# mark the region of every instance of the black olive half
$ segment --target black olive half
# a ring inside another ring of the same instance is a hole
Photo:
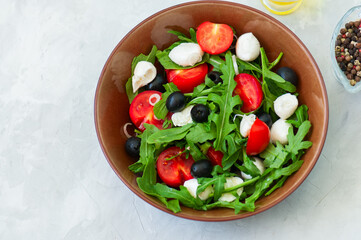
[[[165,88],[164,88],[163,84],[166,84],[167,82],[165,78],[162,74],[157,74],[154,80],[145,86],[145,89],[148,90],[153,90],[161,92],[165,92]]]
[[[209,177],[211,176],[212,168],[213,168],[212,163],[208,160],[205,159],[197,161],[191,165],[191,175],[196,178],[205,177]]]
[[[172,92],[168,97],[166,101],[166,108],[171,112],[178,112],[184,109],[184,108],[186,104],[185,97],[183,93],[179,92]]]
[[[222,75],[222,74],[216,71],[213,71],[209,72],[207,76],[216,84],[221,83],[219,82],[223,82],[223,81],[220,76]]]
[[[258,115],[259,120],[263,121],[270,129],[272,126],[273,122],[271,118],[270,114],[264,113],[262,113]]]
[[[208,121],[208,117],[210,113],[209,108],[206,106],[202,104],[198,104],[194,106],[193,107],[191,110],[191,116],[193,121],[196,122],[200,123],[202,122],[206,122]]]
[[[141,139],[137,137],[131,136],[133,137],[128,138],[125,144],[125,149],[129,156],[130,155],[132,157],[139,158],[139,154],[140,150]]]
[[[277,70],[277,74],[281,76],[284,80],[291,83],[296,86],[297,86],[298,82],[298,77],[294,70],[288,67],[282,67]]]

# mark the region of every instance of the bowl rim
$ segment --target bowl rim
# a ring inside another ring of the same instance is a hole
[[[208,0],[205,1],[199,0],[197,1],[187,2],[171,6],[156,12],[139,23],[128,32],[119,42],[112,51],[107,60],[101,72],[96,88],[94,102],[94,119],[97,136],[101,149],[109,164],[115,173],[120,179],[132,192],[143,200],[157,209],[180,218],[198,221],[209,222],[220,222],[236,220],[259,214],[273,207],[281,202],[291,195],[304,181],[313,169],[318,160],[324,146],[328,130],[329,114],[329,106],[327,93],[324,80],[320,70],[314,58],[302,41],[285,25],[273,17],[262,11],[246,5],[238,3],[226,1]],[[253,212],[248,212],[241,214],[235,214],[231,216],[221,218],[217,217],[209,217],[205,218],[199,215],[197,216],[192,216],[182,213],[184,212],[175,213],[166,208],[151,201],[145,196],[138,193],[136,188],[123,179],[123,177],[117,172],[115,167],[105,149],[99,126],[97,105],[99,96],[99,91],[102,84],[105,72],[118,49],[127,38],[142,25],[151,19],[168,11],[186,6],[194,5],[198,5],[201,4],[207,5],[210,4],[218,4],[239,7],[252,11],[265,17],[272,21],[272,22],[288,32],[292,38],[296,40],[309,58],[314,66],[316,71],[316,74],[320,80],[321,89],[323,102],[325,103],[325,118],[323,123],[324,129],[323,129],[319,147],[315,153],[314,158],[316,159],[309,167],[308,171],[305,172],[286,193],[284,198],[276,200],[269,205],[260,207]]]

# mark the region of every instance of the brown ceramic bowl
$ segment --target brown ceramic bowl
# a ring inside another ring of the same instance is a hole
[[[313,168],[321,152],[326,137],[328,122],[328,104],[327,95],[323,79],[315,61],[303,43],[286,27],[278,21],[262,12],[240,4],[218,1],[200,1],[177,5],[161,11],[151,16],[139,24],[126,35],[115,48],[106,63],[100,77],[96,91],[95,102],[95,119],[96,129],[101,147],[109,163],[119,177],[129,189],[150,204],[161,210],[182,218],[205,221],[222,221],[239,219],[257,214],[270,208],[283,200],[299,187]],[[182,206],[182,212],[175,214],[167,209],[156,199],[145,194],[138,188],[135,175],[127,169],[133,160],[128,157],[124,149],[126,138],[123,132],[123,126],[130,121],[128,114],[129,105],[125,90],[125,84],[131,73],[131,63],[133,58],[141,53],[148,54],[154,43],[159,49],[164,49],[178,39],[166,31],[173,29],[187,33],[190,27],[195,27],[204,21],[208,21],[228,24],[234,27],[237,33],[253,32],[265,49],[270,60],[274,60],[281,51],[285,53],[278,67],[287,66],[296,70],[300,80],[298,87],[299,99],[302,104],[306,104],[309,108],[309,118],[313,125],[308,140],[312,141],[313,145],[303,157],[304,163],[300,169],[285,182],[284,186],[277,190],[269,196],[258,199],[255,212],[245,212],[235,215],[234,210],[222,208],[205,211],[198,211]]]

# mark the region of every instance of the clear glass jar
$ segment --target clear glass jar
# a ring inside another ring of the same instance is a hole
[[[354,86],[351,85],[349,80],[339,66],[336,59],[335,47],[335,43],[337,39],[337,37],[340,33],[340,28],[345,28],[345,24],[351,21],[353,22],[356,21],[361,20],[361,5],[352,8],[345,13],[345,14],[338,23],[335,28],[332,37],[330,45],[330,53],[333,70],[335,76],[338,82],[340,82],[344,87],[347,91],[352,93],[359,92],[361,89],[361,81],[356,83]]]

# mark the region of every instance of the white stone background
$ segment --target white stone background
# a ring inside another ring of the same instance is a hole
[[[350,7],[360,4],[359,0],[306,0],[297,12],[286,16],[272,15],[293,30],[313,54],[322,72],[328,92],[330,108],[328,136],[322,153],[317,164],[305,182],[287,199],[266,212],[241,220],[216,223],[190,221],[167,214],[149,205],[133,194],[116,176],[104,157],[96,137],[93,116],[93,103],[96,84],[104,63],[115,46],[125,34],[141,21],[152,14],[167,7],[187,1],[177,0],[117,0],[76,0],[50,1],[41,0],[0,0],[0,240],[34,239],[38,240],[75,239],[110,239],[114,240],[143,239],[360,239],[358,234],[361,222],[361,188],[360,184],[361,156],[360,94],[349,94],[336,81],[332,72],[329,49],[330,37],[337,22]],[[267,12],[258,0],[239,0],[239,2]]]

